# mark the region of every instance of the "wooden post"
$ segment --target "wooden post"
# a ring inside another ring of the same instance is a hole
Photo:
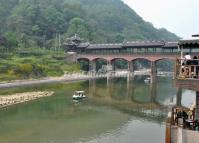
[[[183,89],[179,88],[177,90],[176,100],[176,104],[177,106],[181,106],[182,94],[182,90]]]
[[[156,83],[152,83],[150,86],[150,93],[151,103],[155,103],[155,101],[157,94],[157,84]]]
[[[89,61],[89,72],[91,72],[92,76],[95,75],[96,71],[96,61]]]
[[[156,63],[153,61],[151,63],[151,83],[154,83],[156,81],[157,71]]]
[[[133,62],[132,61],[128,61],[128,71],[127,82],[133,79],[134,75],[134,69]]]
[[[165,143],[171,143],[171,117],[168,117],[166,121],[166,132],[165,139]]]
[[[107,61],[107,84],[109,84],[109,81],[111,77],[112,68],[111,63],[111,61]]]

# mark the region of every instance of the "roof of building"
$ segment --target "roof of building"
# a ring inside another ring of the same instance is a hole
[[[111,44],[91,44],[86,48],[89,49],[121,49],[123,45],[124,44],[118,43],[120,44],[109,43]]]
[[[164,46],[162,47],[166,48],[169,48],[178,47],[178,42],[166,42]]]
[[[74,47],[74,46],[81,49],[86,49],[90,50],[99,49],[115,49],[132,48],[154,48],[152,47],[161,48],[171,48],[179,46],[177,42],[173,42],[157,41],[131,41],[120,43],[113,43],[95,44],[90,44],[89,42],[85,43],[82,43],[82,40],[76,33],[73,37],[67,38],[67,43],[64,43],[64,45]]]
[[[127,42],[122,45],[125,47],[155,47],[164,46],[164,41],[130,41],[132,42]]]
[[[179,40],[179,45],[191,45],[189,44],[196,45],[194,44],[198,45],[199,43],[199,38],[197,37],[198,38],[185,39]]]
[[[102,44],[98,44],[82,43],[78,44],[77,48],[85,48],[89,50],[96,49],[119,49],[131,47],[137,48],[142,47],[150,47],[171,48],[179,46],[177,42],[171,42],[155,41],[131,41],[133,42],[117,43]]]
[[[78,41],[80,42],[84,39],[82,39],[76,34],[72,37],[66,39],[72,41]]]
[[[78,48],[86,48],[91,44],[87,43],[80,43],[78,46]]]

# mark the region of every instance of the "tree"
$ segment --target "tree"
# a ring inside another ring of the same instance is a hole
[[[18,43],[17,37],[16,33],[9,32],[5,34],[6,40],[7,38],[7,43],[9,47],[17,47]]]
[[[90,32],[89,28],[87,24],[83,19],[76,17],[72,19],[71,19],[69,23],[68,32],[67,32],[69,36],[73,36],[75,33],[79,35],[80,37],[84,37],[85,39],[89,39],[89,36]]]
[[[0,36],[0,46],[8,47],[7,46],[7,39],[4,37]]]

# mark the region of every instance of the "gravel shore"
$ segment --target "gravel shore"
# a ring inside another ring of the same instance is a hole
[[[2,108],[17,104],[33,100],[43,97],[51,96],[55,93],[51,91],[39,91],[37,92],[32,92],[18,93],[10,95],[0,95],[0,108]]]

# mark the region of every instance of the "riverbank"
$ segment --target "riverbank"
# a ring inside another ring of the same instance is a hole
[[[18,104],[29,101],[44,97],[52,96],[55,93],[51,91],[40,91],[38,92],[32,92],[18,93],[10,95],[0,95],[0,108],[2,108],[10,106],[17,104]]]
[[[28,86],[32,85],[49,83],[62,82],[70,82],[86,80],[97,78],[101,78],[99,77],[95,77],[87,75],[81,74],[69,74],[71,75],[66,75],[59,77],[51,77],[39,79],[20,80],[10,81],[11,82],[0,83],[0,88],[7,88],[23,86]],[[46,92],[31,92],[19,93],[11,95],[0,95],[0,108],[2,108],[17,104],[33,100],[43,97],[50,96],[54,95],[53,94],[53,92],[49,92],[45,91]]]
[[[67,75],[66,77],[66,75],[59,77],[51,77],[39,79],[22,80],[16,80],[8,82],[0,83],[0,88],[8,88],[13,87],[24,86],[40,84],[50,83],[61,82],[70,82],[86,80],[100,78],[104,77],[103,76],[99,77],[100,76],[96,77],[87,75],[79,74],[70,74],[72,75]]]

